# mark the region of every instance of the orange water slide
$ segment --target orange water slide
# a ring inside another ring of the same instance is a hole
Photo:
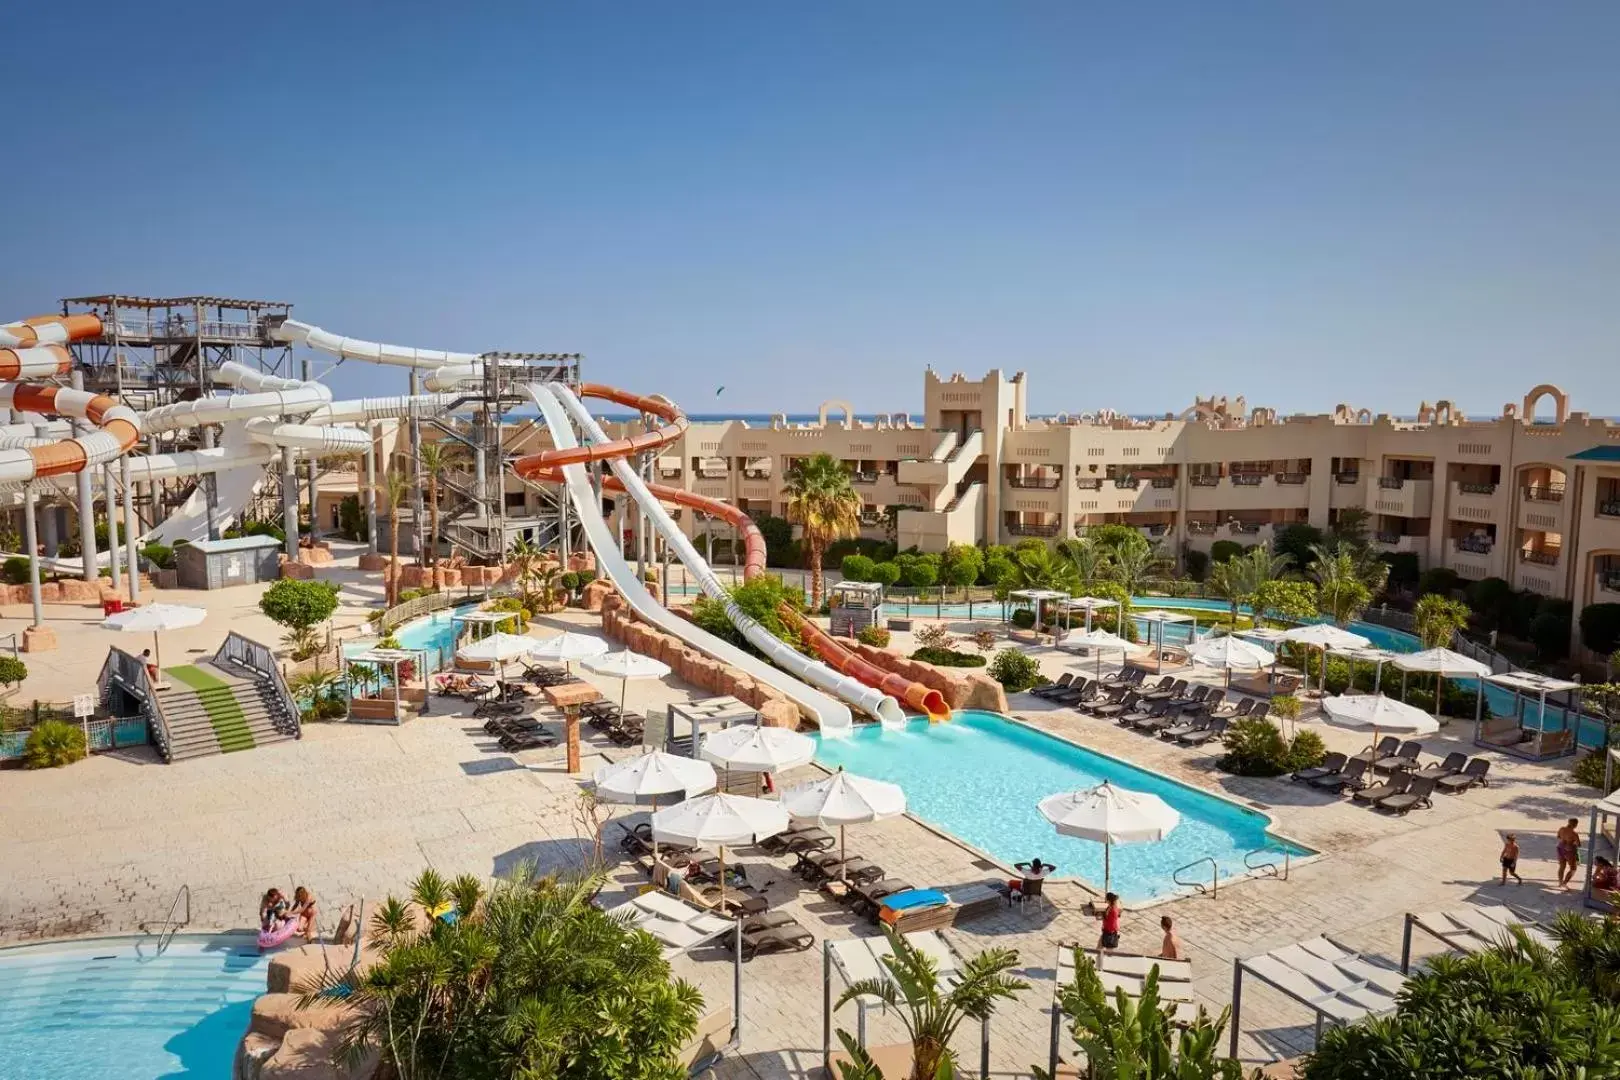
[[[680,439],[689,424],[679,409],[663,398],[640,396],[599,384],[582,384],[580,396],[609,400],[668,421],[665,425],[640,435],[574,449],[545,451],[516,460],[514,470],[525,479],[562,484],[564,465],[614,458],[659,448]],[[884,670],[860,658],[819,627],[786,608],[781,614],[796,623],[803,638],[828,666],[904,703],[936,720],[948,718],[950,709],[939,691]],[[661,484],[646,483],[648,490],[662,502],[688,507],[727,521],[740,532],[745,548],[744,580],[749,580],[766,570],[766,544],[751,516],[732,504]],[[603,476],[603,489],[623,493],[624,487],[615,477]]]

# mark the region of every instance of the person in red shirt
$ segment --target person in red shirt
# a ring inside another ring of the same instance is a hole
[[[1101,917],[1101,932],[1098,944],[1098,952],[1117,950],[1120,942],[1120,928],[1122,911],[1118,895],[1111,892],[1105,895],[1105,905]]]

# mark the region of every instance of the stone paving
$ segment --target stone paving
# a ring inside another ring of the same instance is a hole
[[[137,930],[161,922],[181,882],[190,884],[194,927],[248,926],[263,888],[307,883],[316,890],[331,920],[341,904],[398,891],[423,867],[488,875],[529,859],[549,868],[579,863],[589,850],[588,830],[576,817],[578,783],[561,772],[560,749],[503,754],[463,707],[453,714],[436,698],[433,714],[396,728],[312,724],[302,741],[164,767],[144,752],[103,755],[61,771],[0,773],[0,941]],[[1324,932],[1351,947],[1397,958],[1403,912],[1503,899],[1542,915],[1578,902],[1553,886],[1553,830],[1568,816],[1584,818],[1589,796],[1567,783],[1567,763],[1541,767],[1493,755],[1492,787],[1437,800],[1434,808],[1395,819],[1279,780],[1231,778],[1212,769],[1213,751],[1188,751],[1015,694],[1011,711],[1041,728],[1209,789],[1264,806],[1280,832],[1324,853],[1322,859],[1293,868],[1288,880],[1257,879],[1126,915],[1123,950],[1156,951],[1158,915],[1172,914],[1194,967],[1196,994],[1213,1010],[1230,1003],[1232,959]],[[761,957],[744,966],[744,1045],[718,1069],[721,1077],[801,1077],[820,1069],[822,940],[874,931],[788,874],[785,862],[743,850],[750,878],[818,935],[815,950]],[[1016,948],[1031,989],[997,1013],[993,1026],[992,1072],[1017,1077],[1046,1060],[1052,963],[1059,941],[1095,942],[1098,924],[1081,911],[1091,894],[1079,884],[1052,883],[1046,892],[1055,905],[1039,911],[1000,911],[945,933],[964,955],[995,945]],[[914,883],[952,885],[1003,877],[968,850],[905,818],[849,830],[849,848]],[[1307,1050],[1312,1036],[1308,1011],[1257,985],[1245,992],[1241,1056],[1263,1062]],[[730,997],[731,965],[717,949],[679,959],[677,969],[717,1001]],[[631,683],[628,707],[644,710],[691,697],[691,688],[668,681]],[[1525,886],[1495,884],[1501,832],[1519,832]],[[614,880],[603,900],[612,904],[639,881],[609,841]],[[867,1033],[873,1045],[898,1038],[897,1020],[873,1013]],[[1308,720],[1335,749],[1356,749],[1363,738]],[[1425,742],[1430,756],[1463,746],[1465,732],[1446,732]],[[620,753],[589,738],[584,768]],[[1047,650],[1040,655],[1048,676],[1068,667],[1070,658]],[[977,1062],[975,1030],[960,1039],[965,1061]],[[836,1025],[854,1028],[855,1010],[848,1005]],[[556,624],[589,628],[573,613]]]

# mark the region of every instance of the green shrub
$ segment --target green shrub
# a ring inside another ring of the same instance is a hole
[[[1605,750],[1593,750],[1582,756],[1573,768],[1571,776],[1574,782],[1586,786],[1599,789],[1603,789],[1607,755]],[[1616,780],[1620,782],[1620,772],[1616,772]],[[1620,785],[1611,785],[1611,790]]]
[[[153,543],[147,545],[141,549],[140,554],[146,561],[161,570],[173,569],[176,563],[174,549],[166,545]]]
[[[1233,722],[1223,737],[1226,753],[1217,761],[1220,768],[1238,775],[1272,777],[1319,765],[1325,756],[1325,747],[1320,736],[1312,730],[1299,731],[1291,743],[1283,737],[1281,730],[1268,719],[1247,718]]]
[[[882,585],[887,589],[897,584],[901,576],[900,567],[892,561],[878,562],[873,567],[871,580]]]
[[[956,651],[949,649],[924,647],[916,650],[910,655],[911,659],[942,667],[983,667],[987,663],[985,656]]]
[[[9,656],[0,656],[0,685],[10,686],[20,683],[27,678],[28,670],[24,662],[17,658]]]
[[[512,612],[516,614],[516,633],[520,634],[526,632],[532,613],[525,608],[520,598],[516,597],[503,597],[492,602],[489,606],[489,610],[499,612]]]
[[[844,557],[840,566],[843,579],[853,582],[871,582],[875,564],[870,557],[860,554],[852,554]]]
[[[886,648],[891,640],[891,634],[889,630],[881,626],[874,624],[861,628],[856,635],[856,639],[863,644],[878,648]]]
[[[354,494],[342,498],[339,505],[339,532],[345,539],[353,541],[364,541],[369,539],[369,523],[361,505],[359,497]]]
[[[1460,586],[1461,578],[1455,571],[1447,567],[1433,567],[1422,572],[1418,579],[1418,592],[1423,595],[1434,594],[1449,596]]]
[[[1009,692],[1022,692],[1047,681],[1041,674],[1038,661],[1017,649],[1007,648],[996,653],[989,666],[988,674],[995,679]]]
[[[0,564],[0,577],[3,577],[6,583],[16,585],[28,583],[30,579],[31,559],[24,556],[12,556]]]
[[[762,574],[752,580],[733,587],[730,591],[731,599],[747,614],[775,636],[799,650],[803,648],[799,635],[791,630],[782,620],[779,609],[784,604],[794,610],[803,610],[803,591],[787,588],[778,575]],[[704,630],[756,655],[757,651],[730,622],[723,602],[700,595],[693,601],[692,620]]]
[[[1036,619],[1035,614],[1031,609],[1020,608],[1013,611],[1010,618],[1012,625],[1017,628],[1026,630],[1034,627]]]
[[[798,566],[797,552],[792,533],[792,525],[784,518],[767,515],[757,520],[756,524],[765,542],[767,557],[767,565],[774,567],[791,566]]]
[[[1211,565],[1217,565],[1242,555],[1244,549],[1242,544],[1235,541],[1222,539],[1216,541],[1211,545],[1210,558]]]
[[[329,582],[286,578],[277,581],[262,595],[258,606],[265,615],[281,625],[296,629],[316,626],[331,618],[338,606],[337,586]]]
[[[1582,644],[1587,648],[1605,657],[1620,647],[1620,604],[1614,603],[1589,604],[1581,612],[1579,623]]]
[[[1536,647],[1538,658],[1544,662],[1560,661],[1568,656],[1572,624],[1572,604],[1568,601],[1547,598],[1541,602],[1539,611],[1531,621],[1528,630],[1529,639]]]
[[[1388,586],[1395,588],[1410,588],[1418,583],[1421,573],[1419,556],[1413,552],[1384,553],[1380,557],[1389,567]]]
[[[24,747],[24,767],[30,769],[53,768],[64,766],[82,759],[88,754],[84,732],[80,726],[57,720],[47,720],[34,727],[30,733]]]
[[[1183,556],[1183,564],[1187,577],[1196,582],[1204,582],[1207,576],[1211,560],[1209,554],[1195,549],[1188,549]]]

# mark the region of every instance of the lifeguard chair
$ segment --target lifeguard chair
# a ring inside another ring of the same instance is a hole
[[[830,629],[834,636],[854,637],[860,630],[877,624],[883,604],[883,586],[879,583],[843,581],[832,586],[829,592]]]

